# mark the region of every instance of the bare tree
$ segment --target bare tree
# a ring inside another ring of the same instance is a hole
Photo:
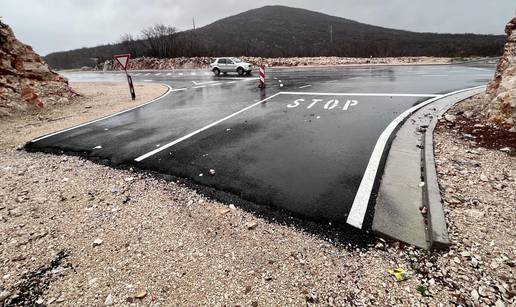
[[[152,55],[160,58],[167,57],[172,55],[173,47],[173,42],[174,40],[173,35],[176,31],[176,28],[170,26],[166,26],[162,24],[157,24],[142,30],[142,35],[147,41],[151,50]]]
[[[120,43],[124,49],[128,51],[131,55],[133,57],[137,57],[141,55],[139,52],[136,40],[134,38],[131,33],[127,33],[122,35],[120,39]]]

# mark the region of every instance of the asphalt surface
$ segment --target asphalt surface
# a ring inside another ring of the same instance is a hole
[[[167,84],[173,91],[157,101],[139,108],[83,126],[33,141],[25,146],[29,150],[52,152],[67,152],[106,162],[114,166],[129,165],[179,177],[231,193],[245,200],[281,208],[310,219],[341,223],[345,222],[378,137],[389,123],[406,109],[435,96],[456,90],[486,84],[494,73],[494,65],[469,65],[397,66],[271,69],[267,71],[267,89],[259,90],[256,76],[241,78],[235,75],[215,77],[203,70],[149,71],[131,72],[134,82],[155,82]],[[126,81],[123,73],[74,72],[64,74],[72,81]]]

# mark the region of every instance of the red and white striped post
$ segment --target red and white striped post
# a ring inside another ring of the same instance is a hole
[[[260,65],[259,70],[259,79],[260,85],[259,83],[259,88],[265,88],[265,67],[264,65]]]

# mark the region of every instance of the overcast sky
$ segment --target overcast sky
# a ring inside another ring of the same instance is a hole
[[[516,5],[515,0],[317,0],[287,0],[281,1],[255,0],[249,1],[235,0],[76,0],[0,0],[0,15],[14,30],[18,38],[24,42],[33,46],[36,51],[43,55],[53,52],[103,44],[117,41],[123,33],[138,34],[142,28],[158,23],[169,24],[182,30],[192,28],[192,18],[195,18],[197,28],[222,18],[265,5],[277,4],[308,9],[371,24],[399,29],[429,32],[503,34],[504,25],[515,15]]]

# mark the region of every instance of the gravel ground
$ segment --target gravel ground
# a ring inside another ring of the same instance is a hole
[[[496,150],[473,148],[454,131],[442,126],[436,135],[438,167],[453,246],[449,251],[425,252],[399,243],[370,238],[360,245],[347,241],[346,230],[328,225],[322,226],[287,217],[282,213],[246,205],[225,204],[211,200],[179,182],[163,180],[151,175],[130,170],[117,170],[75,157],[49,155],[14,150],[33,137],[134,105],[127,97],[126,88],[120,85],[76,84],[76,89],[86,96],[72,105],[43,113],[14,117],[0,124],[5,137],[0,144],[0,293],[0,302],[7,306],[59,305],[64,306],[168,306],[172,305],[189,306],[304,306],[308,305],[381,306],[471,305],[475,302],[488,305],[509,306],[515,302],[515,225],[516,158]],[[387,269],[403,268],[413,273],[412,278],[399,282],[390,280]],[[146,85],[138,91],[147,93],[137,104],[162,93],[163,87]]]

